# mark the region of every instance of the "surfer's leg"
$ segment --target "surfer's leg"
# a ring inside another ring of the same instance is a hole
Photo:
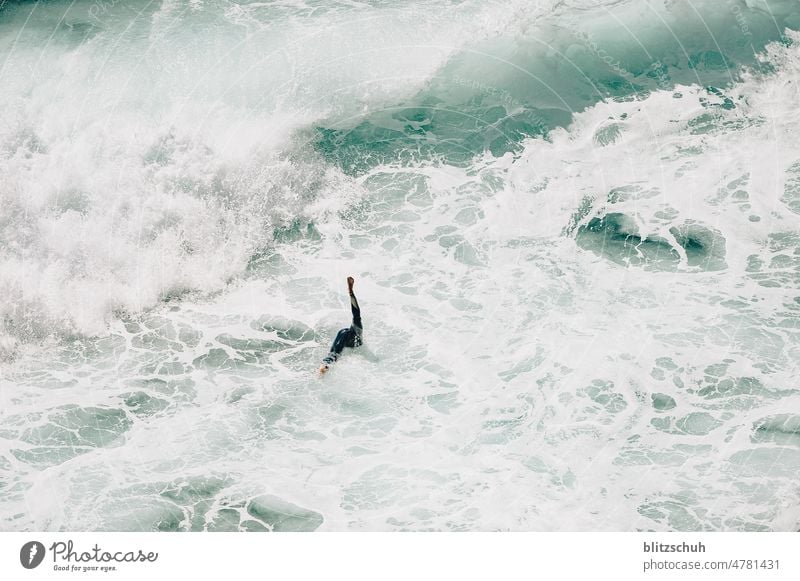
[[[352,327],[345,329],[341,329],[337,334],[328,354],[323,358],[320,370],[321,373],[325,373],[331,365],[337,361],[345,347],[353,347],[356,335]]]
[[[341,329],[336,336],[328,354],[323,361],[330,364],[336,361],[342,352],[345,346],[347,346],[349,335],[349,329]]]
[[[354,282],[353,276],[347,278],[349,297],[350,295],[351,308],[353,319],[351,329],[353,329],[360,338],[363,327],[362,324],[360,311],[358,303],[353,290]]]
[[[352,326],[356,328],[359,332],[363,329],[361,317],[360,310],[358,303],[354,294],[350,295],[351,308],[353,319]]]

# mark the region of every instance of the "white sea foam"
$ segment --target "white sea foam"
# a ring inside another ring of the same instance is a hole
[[[379,163],[355,177],[328,165],[294,130],[324,118],[340,120],[327,106],[274,111],[274,105],[240,107],[209,89],[212,102],[146,105],[122,93],[100,121],[52,114],[42,126],[31,124],[45,99],[12,107],[0,143],[23,143],[2,157],[4,261],[0,279],[15,300],[2,303],[8,332],[20,340],[62,329],[61,341],[21,356],[0,376],[0,469],[13,488],[3,499],[0,528],[11,530],[289,529],[356,530],[795,530],[800,518],[793,495],[800,470],[797,424],[798,193],[796,163],[798,47],[774,44],[764,57],[778,73],[752,72],[729,88],[678,86],[635,99],[596,103],[545,139],[527,139],[503,156],[479,155],[469,164]],[[353,274],[362,308],[368,352],[348,352],[322,381],[313,372],[337,330],[349,322],[343,277]],[[148,43],[162,42],[180,4],[162,4]],[[356,60],[341,93],[371,79],[375,62]],[[247,30],[263,25],[255,4],[224,16]],[[359,91],[355,111],[380,105],[398,86],[390,81],[372,102]],[[310,45],[307,63],[335,49],[334,41]],[[91,40],[70,57],[96,62]],[[442,63],[435,60],[419,71],[419,89]],[[394,64],[407,73],[421,64],[402,57]],[[285,516],[279,523],[266,514],[278,502]],[[175,290],[203,291],[157,303]],[[387,33],[355,25],[359,35]],[[66,329],[98,337],[64,337]],[[74,87],[61,89],[81,106]]]
[[[243,272],[250,257],[271,242],[273,228],[306,218],[306,206],[322,197],[328,207],[347,198],[348,180],[320,163],[302,140],[291,136],[298,128],[335,114],[342,124],[383,101],[410,96],[467,37],[468,26],[440,27],[448,12],[441,7],[424,22],[415,22],[404,9],[346,12],[335,9],[317,18],[307,18],[299,8],[287,17],[278,6],[254,4],[195,13],[182,3],[164,2],[155,12],[106,3],[39,6],[25,27],[25,12],[17,15],[21,33],[5,40],[8,51],[0,75],[4,85],[0,131],[0,184],[3,255],[0,259],[4,346],[15,340],[32,341],[52,333],[101,334],[117,311],[137,312],[153,306],[164,296],[185,290],[209,291],[221,289],[230,278]]]

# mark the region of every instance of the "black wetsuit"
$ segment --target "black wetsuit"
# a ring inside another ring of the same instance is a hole
[[[360,311],[355,295],[351,293],[350,298],[353,320],[351,326],[340,330],[337,334],[331,347],[329,354],[323,359],[323,363],[327,365],[333,364],[340,356],[345,347],[355,348],[361,345],[363,330]]]

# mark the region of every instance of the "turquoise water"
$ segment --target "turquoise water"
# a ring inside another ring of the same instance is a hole
[[[797,150],[800,4],[794,1],[651,2],[117,2],[0,2],[0,508],[0,530],[796,530],[800,525],[800,394],[798,390],[800,283],[800,154]],[[348,353],[323,379],[314,374],[337,330],[348,323],[345,276],[354,275],[365,326],[365,349]]]

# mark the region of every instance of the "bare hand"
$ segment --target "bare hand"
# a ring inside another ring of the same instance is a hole
[[[354,283],[354,279],[352,276],[348,276],[350,277],[347,277],[347,280],[349,291],[352,292]]]

